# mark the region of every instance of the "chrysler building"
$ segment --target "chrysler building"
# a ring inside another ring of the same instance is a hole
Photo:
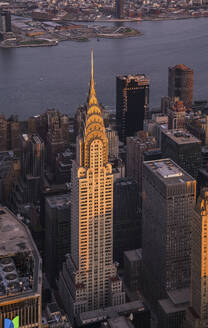
[[[91,76],[89,92],[86,107],[86,115],[83,127],[82,134],[77,138],[76,149],[76,159],[73,163],[72,172],[72,206],[71,229],[71,253],[67,258],[59,279],[59,291],[64,303],[65,310],[73,316],[73,317],[82,312],[98,309],[102,307],[121,304],[125,302],[125,293],[123,290],[122,282],[117,273],[117,268],[115,263],[113,263],[113,180],[112,167],[108,160],[108,140],[106,135],[102,112],[96,96],[94,79],[93,74],[93,52],[91,52]]]

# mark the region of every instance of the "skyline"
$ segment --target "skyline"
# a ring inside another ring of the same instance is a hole
[[[197,20],[192,30],[192,20],[144,23],[145,32],[140,37],[115,40],[98,39],[88,42],[63,42],[55,47],[37,48],[37,38],[29,40],[26,34],[14,41],[14,34],[19,32],[10,29],[9,23],[2,12],[0,23],[1,45],[16,46],[24,40],[26,45],[33,40],[36,46],[28,49],[0,49],[0,59],[6,64],[0,70],[0,108],[8,113],[0,115],[0,328],[9,323],[14,326],[18,319],[20,328],[200,328],[208,325],[208,234],[208,103],[206,46],[208,21]],[[23,122],[14,115],[9,116],[9,106],[20,106],[26,118]],[[58,32],[71,35],[63,22],[62,29],[55,24]],[[85,15],[91,8],[83,9],[80,1],[78,10]],[[196,97],[198,87],[205,96],[205,100]],[[55,33],[54,22],[49,22],[49,28]],[[58,16],[62,10],[60,1],[57,5]],[[33,27],[41,26],[44,30],[42,23],[35,21]],[[171,2],[165,5],[170,9],[176,5]],[[66,105],[67,115],[63,109],[57,103]],[[36,115],[32,112],[40,107],[44,107]],[[158,107],[154,108],[154,102],[159,100]],[[72,26],[74,35],[78,31]]]
[[[115,110],[115,78],[117,74],[136,73],[146,73],[150,78],[150,101],[151,107],[159,106],[161,97],[167,94],[168,66],[173,66],[178,63],[183,63],[195,70],[194,85],[195,99],[206,98],[206,68],[206,62],[203,54],[206,49],[205,35],[202,31],[207,27],[208,20],[204,19],[194,20],[185,21],[145,22],[140,25],[143,33],[142,37],[117,40],[102,40],[98,42],[94,40],[87,43],[74,43],[65,42],[57,47],[49,48],[32,48],[0,50],[0,59],[2,70],[0,81],[1,106],[7,109],[8,114],[18,114],[22,118],[39,114],[47,108],[55,108],[67,113],[74,113],[77,107],[85,101],[88,82],[88,70],[87,55],[92,45],[97,59],[96,66],[97,91],[101,102]],[[176,35],[174,31],[181,30],[181,35]],[[200,43],[204,44],[205,49],[199,47]],[[82,71],[82,80],[78,73]],[[163,27],[166,27],[162,35],[161,34]],[[101,91],[107,88],[107,93]],[[192,35],[188,32],[191,27]],[[184,38],[188,39],[184,45]],[[119,54],[120,61],[116,60]],[[200,38],[196,37],[200,32]],[[163,35],[163,43],[160,42]],[[52,69],[57,66],[57,70]],[[194,47],[192,50],[192,42]]]

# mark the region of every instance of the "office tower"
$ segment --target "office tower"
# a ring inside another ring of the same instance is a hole
[[[46,273],[49,281],[53,286],[58,276],[58,274],[62,267],[62,265],[65,259],[65,255],[70,252],[70,230],[71,208],[71,196],[68,192],[68,194],[57,195],[51,196],[46,197],[45,204],[45,263]]]
[[[126,286],[133,292],[137,291],[142,283],[142,250],[141,248],[139,249],[134,249],[127,251],[124,252],[124,281]]]
[[[186,109],[184,106],[182,101],[175,101],[170,107],[168,111],[168,129],[181,129],[185,128]]]
[[[124,18],[124,0],[115,0],[116,9],[115,7],[116,15],[116,17],[120,19],[120,18]]]
[[[196,185],[196,181],[181,168],[170,159],[161,159],[163,160],[145,162],[143,166],[143,186],[144,192],[142,212],[143,216],[142,235],[142,252],[144,271],[144,292],[147,299],[153,307],[157,308],[157,301],[161,299],[167,299],[169,292],[182,293],[183,298],[187,295],[187,291],[182,289],[190,287],[190,226],[195,203]],[[177,312],[177,306],[174,311]]]
[[[0,33],[4,33],[11,32],[11,16],[10,12],[6,10],[2,10],[1,12],[0,10]]]
[[[51,114],[49,117],[50,120],[48,124],[47,144],[47,161],[49,166],[52,170],[53,172],[55,169],[55,165],[56,155],[61,152],[65,151],[65,144],[63,136],[63,130],[60,124],[60,120],[59,117],[55,111],[52,116]]]
[[[111,161],[112,169],[113,176],[114,182],[118,179],[123,178],[126,176],[125,164],[123,160],[120,158],[116,159]]]
[[[179,97],[183,102],[185,107],[187,108],[191,108],[192,104],[193,96],[193,80],[194,74],[193,70],[182,64],[180,64],[173,67],[169,67],[168,76],[168,96],[171,98],[175,97]]]
[[[208,143],[208,116],[207,113],[204,119],[204,121],[202,125],[204,132],[205,138],[205,142],[204,142],[207,149]]]
[[[4,151],[8,149],[7,146],[7,120],[6,120],[4,115],[0,115],[0,151]]]
[[[17,117],[13,116],[12,116],[7,120],[6,120],[4,115],[0,115],[0,151],[12,150],[14,151],[19,150],[20,145],[19,144],[20,127],[20,123],[18,121]]]
[[[7,149],[9,150],[18,151],[20,148],[19,137],[21,133],[20,123],[17,116],[11,115],[7,121]]]
[[[122,178],[117,180],[114,184],[114,205],[113,228],[113,248],[114,260],[119,262],[120,265],[123,266],[123,261],[124,251],[125,251],[141,247],[141,220],[138,213],[138,186],[136,181],[130,178]]]
[[[44,165],[45,147],[43,142],[37,134],[35,135],[22,134],[20,137],[20,146],[21,156],[20,160],[21,164],[21,174],[20,178],[16,181],[14,183],[11,198],[12,196],[12,208],[14,211],[21,212],[21,205],[28,203],[37,203],[40,199],[40,193],[43,180],[44,170]]]
[[[198,175],[198,171],[201,166],[201,141],[186,131],[181,129],[179,130],[167,130],[162,131],[161,149],[164,157],[169,157],[173,160],[180,166],[189,174],[196,179]]]
[[[106,135],[108,139],[108,146],[109,154],[108,152],[109,160],[113,160],[118,158],[119,152],[119,140],[118,136],[117,131],[115,131],[112,127],[108,127],[107,129],[106,127]]]
[[[207,248],[208,240],[207,241],[208,236],[208,188],[204,188],[201,192],[196,205],[192,221],[191,238],[191,302],[190,306],[187,311],[186,318],[186,322],[185,327],[190,328],[200,328],[208,326],[208,246]]]
[[[40,115],[33,116],[28,119],[28,130],[29,134],[39,134],[43,141],[47,143],[48,138],[50,140],[62,141],[65,147],[69,147],[69,128],[70,124],[69,117],[66,115],[61,113],[57,110],[53,109],[48,109],[46,112]]]
[[[15,156],[13,151],[4,151],[0,152],[0,203],[3,204],[9,205],[12,190],[12,186],[14,182],[14,181],[18,176],[19,178],[20,170],[20,163],[19,159]]]
[[[144,152],[148,150],[158,150],[156,142],[156,140],[153,136],[149,136],[148,132],[140,131],[137,136],[133,137],[128,137],[127,140],[127,176],[133,178],[137,181],[138,185],[139,205],[141,208],[142,192],[143,191],[142,184],[142,175],[144,156]]]
[[[55,172],[56,170],[55,177],[55,183],[57,184],[61,184],[72,181],[71,180],[71,174],[72,162],[74,158],[74,153],[72,152],[68,149],[67,148],[64,152],[57,154],[56,159],[56,167]]]
[[[113,305],[125,302],[125,294],[122,290],[122,283],[117,274],[117,268],[113,261],[113,181],[112,166],[108,162],[108,140],[106,136],[104,123],[100,107],[97,99],[94,85],[93,70],[93,56],[92,56],[90,88],[87,103],[87,110],[83,133],[77,139],[76,159],[73,163],[72,172],[72,210],[71,233],[71,256],[69,256],[63,266],[59,281],[59,292],[62,298],[66,311],[70,311],[72,318],[82,312],[101,308],[107,305]]]
[[[147,120],[145,120],[144,127],[144,131],[148,133],[156,138],[157,145],[160,149],[161,145],[161,135],[162,131],[168,129],[168,116],[160,113],[158,114],[153,114],[151,119]]]
[[[8,319],[12,320],[17,316],[19,316],[19,327],[32,328],[40,328],[42,323],[41,304],[42,274],[42,262],[39,254],[28,228],[11,212],[5,207],[0,207],[0,219],[1,223],[0,228],[0,308],[0,327],[4,327],[4,319],[8,318]]]
[[[144,120],[148,114],[149,96],[149,79],[146,75],[142,74],[136,75],[123,75],[117,76],[116,81],[116,114],[117,126],[120,140],[126,143],[126,137],[134,135],[138,130],[143,130],[143,126]]]
[[[33,135],[23,134],[20,136],[21,148],[21,165],[22,175],[25,180],[28,177],[39,177],[37,178],[43,177],[44,171],[44,144],[43,142],[38,135]]]
[[[170,107],[171,102],[171,98],[166,96],[162,97],[161,98],[161,112],[163,115],[167,115],[169,107]]]

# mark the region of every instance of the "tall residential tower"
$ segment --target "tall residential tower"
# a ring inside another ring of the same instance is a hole
[[[110,305],[117,305],[125,302],[125,294],[122,290],[122,282],[117,274],[116,264],[113,263],[113,181],[112,166],[108,162],[108,140],[106,136],[102,112],[97,99],[95,90],[93,74],[93,55],[92,53],[91,76],[89,93],[87,101],[87,109],[85,122],[82,134],[77,139],[76,159],[73,163],[72,190],[72,211],[71,234],[71,253],[64,264],[59,280],[59,290],[66,310],[73,316],[86,311],[97,309]]]

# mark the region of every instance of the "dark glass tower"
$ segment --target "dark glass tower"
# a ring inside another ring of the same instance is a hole
[[[116,93],[117,97],[116,102],[116,115],[119,137],[121,141],[126,142],[126,136],[133,136],[138,130],[143,130],[143,122],[147,115],[148,108],[149,102],[149,78],[143,74],[139,74],[137,75],[129,75],[127,76],[123,75],[117,76],[116,83]]]

